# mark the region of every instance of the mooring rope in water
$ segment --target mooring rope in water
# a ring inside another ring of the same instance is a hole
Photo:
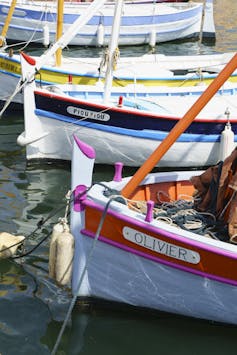
[[[51,355],[55,355],[63,335],[65,329],[72,312],[74,306],[77,299],[80,288],[87,270],[94,251],[96,245],[107,213],[109,207],[111,202],[118,199],[118,198],[121,199],[121,195],[112,195],[107,202],[102,214],[93,242],[90,252],[86,261],[86,263],[80,277],[76,291],[74,297],[73,297],[68,310],[65,318],[56,341],[53,349],[51,353]]]
[[[23,245],[25,241],[26,240],[32,237],[37,231],[42,229],[43,225],[54,216],[60,212],[61,210],[65,208],[65,206],[63,205],[53,212],[54,213],[49,214],[47,218],[43,219],[43,218],[37,223],[37,227],[27,236],[25,238],[23,241],[20,241],[10,246],[3,249],[1,249],[1,253],[8,250],[15,246],[22,244]],[[10,259],[16,259],[24,257],[30,254],[35,250],[51,235],[52,231],[49,231],[46,236],[39,241],[33,248],[23,254],[17,255],[10,257]],[[71,191],[69,190],[66,195],[65,198],[66,196],[67,203],[65,211],[64,219],[66,219],[70,212],[69,209],[69,204],[73,201],[73,197],[71,197]],[[84,190],[79,196],[80,197],[88,191],[89,189]]]
[[[9,246],[5,248],[1,249],[0,254],[10,249],[15,246],[22,244],[23,245],[25,241],[26,240],[32,237],[38,230],[42,229],[42,226],[50,219],[57,214],[64,208],[66,207],[62,206],[53,212],[53,213],[49,214],[47,218],[43,219],[43,218],[37,223],[37,227],[27,236],[26,236],[24,240],[16,242],[16,243]],[[51,235],[52,231],[49,231],[46,236],[31,249],[23,254],[17,255],[10,257],[10,259],[17,259],[26,256],[30,254],[35,250]],[[74,197],[72,197],[72,193],[70,189],[65,196],[66,197],[67,203],[64,216],[62,219],[66,220],[68,216],[70,213],[69,207],[70,203],[72,203],[74,199]],[[90,190],[92,186],[88,188],[80,194],[79,193],[78,198],[82,197],[82,196]]]

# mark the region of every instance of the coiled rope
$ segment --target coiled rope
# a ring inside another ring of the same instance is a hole
[[[221,221],[217,220],[214,214],[207,212],[203,212],[197,211],[194,207],[195,202],[194,199],[188,201],[179,197],[177,201],[171,200],[168,202],[162,202],[160,198],[162,194],[163,195],[167,196],[164,192],[160,191],[157,194],[157,198],[159,202],[154,206],[153,215],[154,219],[161,221],[180,228],[200,235],[219,240],[225,241],[229,241],[228,229],[226,223]],[[146,201],[138,201],[128,200],[128,204],[129,208],[141,213],[146,214]]]

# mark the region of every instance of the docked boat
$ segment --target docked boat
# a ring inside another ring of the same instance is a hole
[[[124,2],[123,9],[119,29],[119,45],[132,45],[152,44],[176,40],[191,38],[199,38],[201,30],[202,37],[211,40],[215,40],[215,28],[213,14],[213,5],[212,0],[207,0],[204,10],[202,2],[170,2],[165,3],[147,2],[140,3]],[[18,0],[7,29],[6,40],[13,42],[26,42],[46,44],[55,42],[57,27],[57,3],[53,1],[34,1]],[[109,45],[113,21],[114,3],[105,3],[105,1],[101,0],[100,5],[94,14],[75,35],[68,44],[70,45],[99,46]],[[67,31],[74,21],[84,13],[89,11],[90,3],[84,2],[65,2],[63,10],[63,32]],[[8,0],[1,0],[0,5],[0,28],[3,28],[6,16],[9,12],[11,5]],[[204,23],[201,21],[204,17]]]
[[[57,31],[57,41],[42,55],[34,58],[39,64],[36,69],[37,74],[35,77],[37,83],[41,86],[56,83],[89,84],[93,85],[106,80],[106,75],[108,66],[113,67],[113,75],[112,86],[124,86],[131,83],[141,84],[147,86],[158,86],[162,85],[175,86],[187,86],[199,84],[201,82],[210,83],[221,69],[229,60],[233,55],[233,53],[189,56],[166,56],[158,54],[149,54],[138,57],[120,57],[118,48],[119,28],[119,24],[123,8],[121,2],[117,3],[114,9],[114,22],[112,30],[110,46],[106,49],[102,58],[80,58],[62,57],[62,50],[74,38],[77,33],[101,6],[101,0],[95,0],[90,6],[90,11],[86,12],[75,21],[62,36],[61,31]],[[20,55],[3,52],[0,53],[0,99],[5,105],[0,114],[1,115],[10,104],[16,110],[16,103],[20,109],[23,101],[21,87],[21,78]],[[230,80],[235,81],[237,76],[234,73]]]
[[[199,85],[202,83],[208,84],[212,82],[222,68],[232,57],[234,53],[215,53],[217,54],[204,55],[170,56],[159,54],[147,54],[137,57],[121,57],[116,61],[113,73],[113,77],[112,86],[123,87],[129,84],[149,86],[161,86],[178,87]],[[96,58],[70,57],[63,56],[59,66],[56,65],[55,56],[50,56],[45,64],[39,70],[35,78],[37,86],[42,86],[56,84],[65,84],[96,85],[100,82],[104,83],[106,75],[107,56],[105,52],[101,58],[97,57]],[[20,54],[9,55],[9,53],[4,52],[0,52],[0,101],[4,104],[7,100],[11,99],[11,107],[22,109],[23,99],[22,91],[20,90],[12,97],[13,94],[21,81],[21,71]],[[236,71],[229,80],[233,82],[237,81]],[[40,56],[32,56],[37,62]]]
[[[92,182],[96,151],[91,147],[74,136],[72,158],[71,203],[70,225],[74,243],[70,245],[73,252],[72,281],[73,302],[87,299],[96,299],[100,301],[129,305],[134,307],[157,310],[221,323],[237,324],[237,307],[235,303],[237,292],[237,279],[236,212],[236,169],[237,153],[236,148],[221,162],[203,171],[193,171],[151,172],[155,166],[180,135],[192,122],[196,115],[208,102],[226,77],[237,66],[237,54],[220,77],[202,94],[174,128],[170,132],[166,139],[153,152],[133,176],[123,178],[122,163],[116,163],[114,178],[109,182]]]
[[[22,53],[22,62],[23,80],[26,84],[24,88],[24,122],[25,130],[20,135],[17,140],[19,144],[26,147],[26,156],[28,160],[38,159],[57,160],[71,160],[73,134],[77,134],[79,138],[88,142],[97,152],[96,163],[111,164],[121,160],[126,166],[140,166],[186,112],[208,87],[204,85],[189,87],[140,87],[136,85],[128,85],[124,87],[109,87],[109,79],[106,85],[97,86],[55,85],[44,88],[37,88],[34,80],[35,66],[30,58]],[[212,165],[218,161],[222,153],[221,138],[226,129],[233,133],[233,145],[237,138],[236,84],[227,80],[203,109],[197,115],[195,119],[160,162],[160,166],[169,167],[196,167]]]
[[[161,54],[147,54],[137,57],[121,57],[116,61],[113,73],[113,80],[112,85],[121,87],[130,84],[141,84],[145,86],[193,86],[201,83],[210,84],[222,68],[232,57],[234,53],[219,53],[214,54],[169,56]],[[39,71],[35,77],[37,86],[42,86],[54,84],[68,84],[95,85],[99,82],[104,83],[106,75],[106,52],[102,57],[92,58],[63,57],[60,66],[56,65],[54,56],[51,56]],[[21,81],[21,71],[20,54],[9,55],[9,53],[4,52],[0,52],[0,101],[3,103],[9,99],[15,91],[19,82]],[[12,104],[17,104],[19,109],[22,109],[23,99],[22,91],[20,90],[12,99]],[[237,82],[236,72],[231,76],[230,81]],[[37,62],[41,56],[32,56]]]
[[[71,232],[74,237],[75,247],[72,271],[72,287],[75,301],[79,303],[86,300],[92,302],[96,300],[96,304],[119,306],[125,305],[142,309],[150,309],[223,323],[237,324],[237,307],[235,303],[237,292],[237,272],[235,266],[237,262],[237,247],[235,239],[229,236],[227,230],[230,223],[218,220],[213,212],[201,213],[195,207],[193,176],[200,180],[206,174],[210,176],[210,171],[178,171],[147,174],[140,184],[128,195],[124,192],[134,177],[122,178],[121,166],[117,165],[114,179],[110,182],[105,181],[92,184],[92,174],[95,155],[95,151],[74,137],[72,176],[73,203],[71,209]],[[223,169],[223,176],[229,171]]]

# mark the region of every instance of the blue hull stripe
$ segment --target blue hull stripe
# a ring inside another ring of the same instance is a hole
[[[87,122],[82,120],[75,121],[62,115],[53,114],[42,110],[36,109],[35,114],[41,117],[46,117],[50,119],[54,119],[62,122],[69,123],[74,125],[93,129],[103,131],[108,133],[121,135],[125,135],[137,138],[141,138],[159,141],[162,141],[169,134],[161,131],[145,130],[139,131],[111,126],[107,126],[96,123]],[[220,142],[220,135],[212,134],[208,135],[200,134],[192,134],[184,133],[178,138],[177,142],[194,142],[211,143]],[[237,142],[237,135],[235,135],[235,142]]]
[[[121,26],[128,26],[149,25],[160,24],[170,22],[174,22],[179,21],[186,20],[199,15],[202,11],[202,6],[197,6],[197,7],[189,9],[184,10],[178,13],[172,13],[160,15],[160,14],[152,16],[153,15],[143,16],[122,16],[121,21]],[[57,22],[57,14],[50,11],[46,12],[23,9],[19,7],[16,7],[14,12],[13,17],[31,20],[35,20],[44,22],[45,21],[53,23]],[[96,15],[91,18],[86,25],[97,26],[101,23],[105,26],[113,26],[113,16],[104,16],[102,13],[101,16]],[[64,14],[64,24],[72,24],[80,15],[78,14]],[[6,9],[11,7],[2,5],[0,8],[0,14],[6,15]]]

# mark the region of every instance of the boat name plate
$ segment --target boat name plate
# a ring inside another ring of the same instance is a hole
[[[91,119],[101,121],[109,121],[110,119],[110,115],[106,113],[102,112],[98,112],[84,109],[76,107],[70,106],[67,107],[67,112],[70,114],[74,115],[79,116],[82,118]]]
[[[123,229],[123,235],[125,239],[131,242],[144,248],[149,249],[157,253],[189,263],[194,264],[198,264],[200,261],[200,254],[194,251],[165,241],[146,234],[142,232],[136,230],[125,226]]]

